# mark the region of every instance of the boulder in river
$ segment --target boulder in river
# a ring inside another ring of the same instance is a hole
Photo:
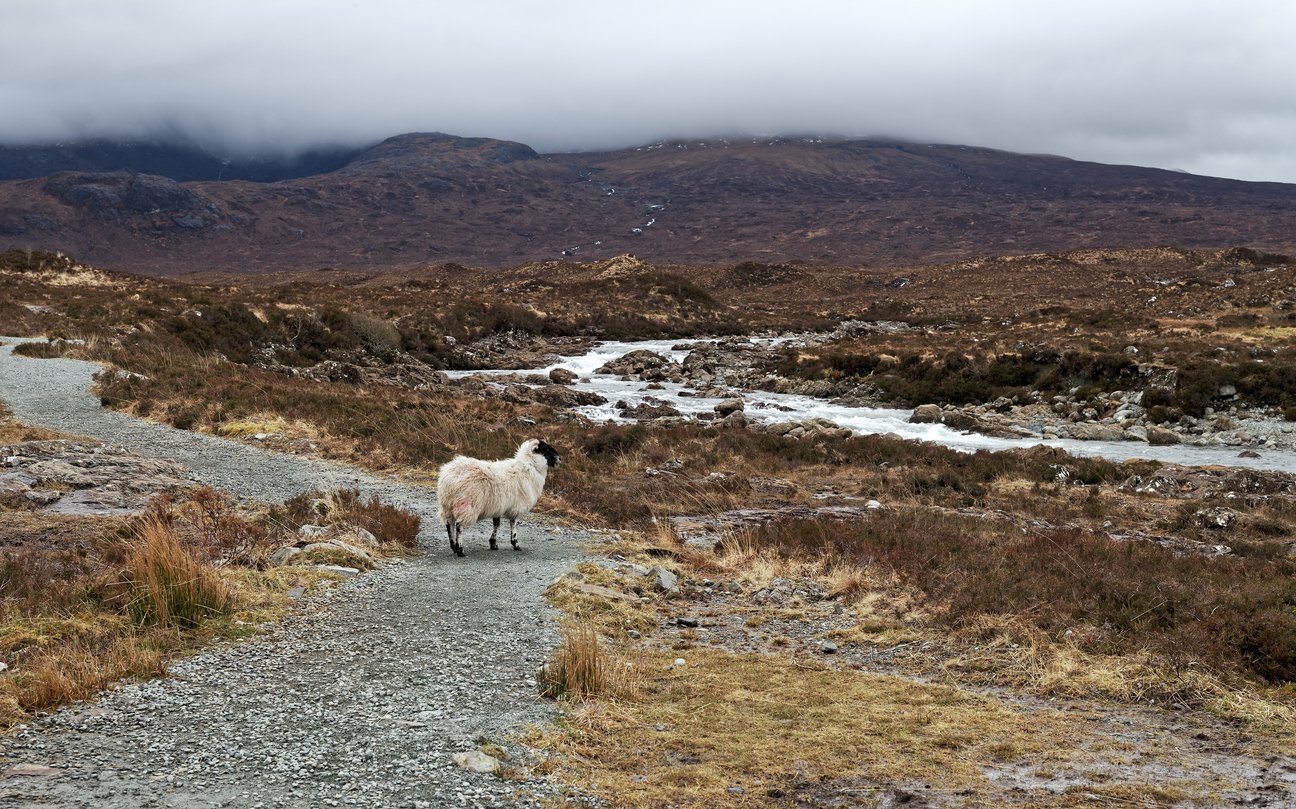
[[[744,401],[740,398],[726,399],[716,404],[713,409],[719,417],[724,417],[736,412],[744,411],[745,407]]]
[[[1181,443],[1182,439],[1179,434],[1169,429],[1156,425],[1148,425],[1146,429],[1147,431],[1147,440],[1150,445],[1156,445],[1160,446],[1171,445],[1175,445]]]
[[[553,368],[549,374],[549,379],[552,383],[560,385],[568,385],[576,381],[578,377],[575,373],[567,369],[561,368]]]
[[[909,419],[909,423],[940,423],[942,419],[942,410],[940,406],[935,404],[924,404],[917,407]]]
[[[647,349],[640,349],[632,351],[601,366],[594,372],[603,374],[626,375],[639,375],[650,369],[657,369],[671,362],[667,358]]]

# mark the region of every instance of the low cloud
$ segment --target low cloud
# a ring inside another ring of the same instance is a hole
[[[511,0],[455,4],[412,2],[227,2],[197,4],[138,0],[7,0],[0,13],[10,47],[0,79],[0,143],[98,137],[185,138],[224,153],[290,153],[314,146],[355,145],[414,130],[517,139],[543,151],[615,148],[667,138],[746,134],[880,135],[993,147],[1258,180],[1296,181],[1296,52],[1281,40],[1296,27],[1296,6],[1274,2],[1148,3],[929,2],[897,8],[858,2],[779,3],[662,1],[633,9],[585,0],[540,4]]]

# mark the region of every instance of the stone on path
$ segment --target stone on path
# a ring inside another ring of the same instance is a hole
[[[11,766],[3,772],[2,778],[21,777],[54,777],[60,775],[61,771],[55,768],[31,763],[20,763]]]
[[[657,566],[648,571],[648,575],[653,578],[653,583],[656,589],[663,592],[673,592],[678,590],[678,577],[673,573],[659,566]]]
[[[498,771],[500,767],[500,761],[493,757],[480,751],[456,753],[453,757],[455,764],[460,767],[474,772],[491,773]]]

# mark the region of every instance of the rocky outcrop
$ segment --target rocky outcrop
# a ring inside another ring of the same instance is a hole
[[[819,439],[840,440],[852,435],[852,431],[837,424],[828,419],[812,418],[813,419],[779,421],[767,425],[762,428],[764,432],[790,439],[802,440],[807,439]]]
[[[618,401],[615,406],[621,413],[625,417],[643,421],[681,416],[680,411],[668,403],[650,397],[644,402],[632,407],[623,401]]]
[[[595,373],[625,376],[638,376],[642,378],[646,372],[660,369],[672,363],[668,358],[649,350],[641,349],[630,352],[603,365],[596,369]]]
[[[342,566],[365,570],[373,569],[378,562],[372,553],[380,544],[372,533],[360,527],[342,524],[328,526],[304,525],[299,528],[298,534],[292,541],[276,550],[270,560],[272,565],[300,564],[306,558],[321,564],[348,563]]]
[[[0,508],[35,510],[64,514],[102,516],[132,515],[142,512],[155,495],[192,485],[185,477],[185,467],[172,461],[146,458],[120,447],[94,442],[55,440],[25,442],[0,446]]]

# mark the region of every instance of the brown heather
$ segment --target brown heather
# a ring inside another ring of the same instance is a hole
[[[982,618],[1014,616],[1023,626],[1040,630],[1055,642],[1071,643],[1086,652],[1113,655],[1149,650],[1179,666],[1206,664],[1214,669],[1276,684],[1296,680],[1296,563],[1284,557],[1276,560],[1186,555],[1146,542],[1118,541],[1079,530],[1022,531],[978,519],[914,509],[883,510],[862,521],[833,523],[794,521],[773,523],[750,532],[744,541],[749,547],[798,559],[819,561],[826,567],[863,568],[894,575],[901,584],[922,591],[938,621],[954,629],[975,626]]]

